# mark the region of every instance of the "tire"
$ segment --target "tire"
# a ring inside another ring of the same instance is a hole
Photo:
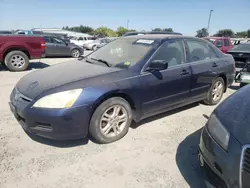
[[[10,71],[22,71],[27,70],[27,69],[29,65],[29,59],[28,57],[24,52],[20,51],[13,51],[9,52],[6,56],[4,60],[5,64]]]
[[[131,108],[129,104],[125,99],[118,97],[114,97],[109,99],[108,99],[99,105],[94,112],[90,121],[89,130],[89,134],[97,143],[101,144],[105,144],[117,141],[126,135],[131,124],[132,120],[132,112]],[[125,118],[119,119],[119,117],[123,116],[120,114],[124,114],[123,115],[125,114]],[[110,126],[108,126],[108,119],[110,119],[109,122],[110,122]],[[120,126],[118,133],[117,130],[117,124],[119,128]],[[119,114],[116,118],[115,115],[114,114]],[[118,113],[115,113],[115,109],[117,110]],[[121,121],[122,119],[126,119],[125,121]],[[119,112],[118,107],[120,107],[120,111]],[[115,131],[116,131],[117,135],[115,135]],[[119,120],[121,124],[118,123]],[[115,119],[118,118],[118,121]],[[105,132],[106,129],[106,134]]]
[[[97,46],[95,44],[92,48],[93,51],[96,51],[97,50]]]
[[[78,49],[74,49],[71,51],[71,55],[73,58],[77,58],[80,57],[81,53],[80,55],[80,50]]]
[[[223,79],[224,78],[219,77],[217,78],[213,81],[213,83],[208,92],[207,95],[206,99],[204,101],[205,104],[210,105],[215,105],[219,103],[222,97],[225,90],[225,83]],[[215,91],[215,87],[219,85],[216,85],[220,83],[221,84],[221,88],[218,90],[217,90],[216,94],[218,94],[218,97],[216,98],[213,97],[213,93],[215,93],[212,91]]]

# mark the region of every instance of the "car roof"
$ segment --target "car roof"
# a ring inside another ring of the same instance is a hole
[[[195,38],[197,37],[193,37],[180,35],[176,34],[178,35],[168,34],[147,34],[143,35],[136,35],[126,36],[125,38],[143,39],[163,39],[178,38]]]
[[[213,37],[205,37],[203,38],[212,39],[222,39],[227,38],[227,39],[231,37],[215,37],[211,36]]]

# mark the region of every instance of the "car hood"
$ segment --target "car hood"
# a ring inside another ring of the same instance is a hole
[[[17,84],[17,88],[22,94],[31,99],[33,99],[45,91],[51,89],[67,84],[85,79],[102,75],[113,72],[119,71],[121,69],[111,68],[99,65],[87,63],[83,60],[81,61],[77,60],[73,60],[68,62],[55,65],[39,70],[30,73],[22,78]]]
[[[224,127],[229,131],[231,136],[235,138],[242,144],[249,144],[250,142],[250,120],[249,115],[250,105],[249,107],[250,101],[249,95],[250,90],[250,86],[246,86],[241,89],[229,97],[218,106],[214,112],[217,117]]]

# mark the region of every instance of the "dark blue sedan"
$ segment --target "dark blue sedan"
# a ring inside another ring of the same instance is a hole
[[[127,133],[132,121],[137,122],[144,118],[192,103],[203,100],[206,104],[213,105],[217,104],[221,99],[228,86],[233,83],[235,71],[233,56],[224,54],[210,43],[202,39],[177,35],[160,35],[148,34],[120,38],[108,44],[84,58],[52,66],[26,75],[19,81],[10,96],[10,106],[13,113],[22,126],[24,130],[30,133],[53,139],[70,139],[86,137],[88,134],[99,143],[109,143],[120,139]]]

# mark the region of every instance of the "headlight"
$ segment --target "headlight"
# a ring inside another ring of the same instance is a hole
[[[78,98],[82,91],[82,89],[77,89],[73,90],[65,91],[61,92],[52,94],[44,97],[38,100],[33,106],[33,107],[42,108],[68,108],[72,106]]]
[[[207,126],[209,132],[213,138],[223,149],[227,150],[228,148],[228,146],[230,135],[226,128],[224,127],[214,114],[212,114],[208,121]]]

